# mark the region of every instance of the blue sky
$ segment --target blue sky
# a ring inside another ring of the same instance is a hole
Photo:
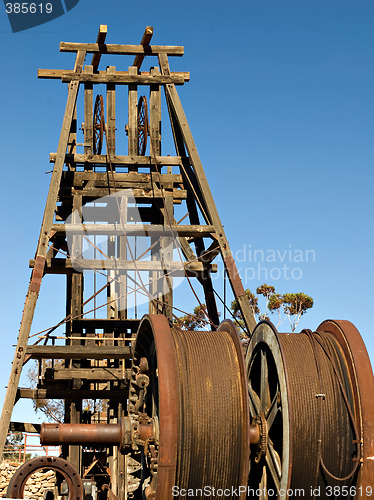
[[[257,276],[243,284],[252,290],[265,281],[272,282],[280,293],[302,291],[314,297],[315,307],[304,316],[299,326],[314,329],[325,319],[350,319],[363,335],[372,361],[374,357],[371,302],[373,277],[373,206],[374,68],[374,3],[370,0],[268,0],[181,2],[144,0],[140,2],[80,0],[79,4],[64,16],[39,27],[13,34],[4,10],[0,14],[0,40],[2,51],[2,185],[1,205],[3,240],[1,247],[2,349],[0,355],[0,401],[7,383],[29,278],[28,260],[34,255],[50,178],[49,152],[56,151],[66,96],[66,87],[58,81],[37,81],[37,68],[72,68],[74,60],[73,54],[59,54],[59,41],[95,41],[100,23],[108,25],[107,43],[138,43],[146,25],[154,26],[153,44],[185,45],[185,56],[171,59],[171,69],[191,72],[191,81],[178,89],[223,223],[233,251],[240,259],[246,254],[246,262],[238,262],[244,277]],[[42,287],[33,332],[55,323],[64,316],[64,279],[48,277]],[[30,406],[18,404],[12,418],[35,420]],[[276,278],[285,264],[297,279]],[[194,298],[179,297],[185,310],[195,307]],[[315,257],[305,262],[306,251],[312,251]],[[276,254],[275,262],[266,262],[266,257]]]

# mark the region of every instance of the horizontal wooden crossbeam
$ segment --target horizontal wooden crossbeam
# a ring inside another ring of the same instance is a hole
[[[163,199],[164,197],[169,196],[173,198],[175,203],[176,202],[187,198],[187,191],[182,189],[173,189],[170,193],[158,188],[152,188],[151,185],[140,188],[140,186],[133,186],[127,183],[117,184],[115,185],[109,181],[109,185],[113,191],[109,192],[107,184],[105,187],[93,187],[89,186],[80,188],[76,187],[62,186],[59,193],[59,198],[69,198],[73,195],[77,194],[87,198],[95,199],[104,197],[115,193],[114,189],[115,187],[117,192],[122,189],[132,189],[132,196],[137,200]]]
[[[165,265],[158,261],[139,261],[135,263],[132,261],[124,261],[111,259],[107,260],[81,259],[83,260],[74,263],[69,259],[51,258],[53,259],[46,259],[44,273],[64,273],[74,269],[79,271],[88,270],[102,270],[147,271],[164,271]],[[174,276],[184,276],[186,271],[189,276],[196,276],[196,273],[200,273],[204,271],[204,265],[200,262],[168,262],[165,269]],[[217,273],[217,264],[211,264],[211,272]],[[33,268],[35,264],[35,260],[30,260],[29,267]]]
[[[55,346],[46,346],[32,345],[26,347],[26,355],[28,355],[34,359],[96,359],[100,360],[113,359],[129,359],[131,356],[131,348],[127,346]]]
[[[62,42],[60,44],[60,52],[69,52],[86,51],[86,53],[116,54],[131,55],[137,55],[139,54],[148,56],[151,55],[166,54],[170,56],[183,56],[184,52],[184,46],[178,46],[140,45],[128,45],[108,44],[86,43]]]
[[[18,389],[16,399],[24,398],[25,399],[74,399],[78,400],[89,399],[124,399],[124,389],[94,389],[90,390],[80,389],[71,389],[67,390],[66,381],[63,388],[34,389],[20,388]]]
[[[129,379],[131,375],[131,370],[122,371],[122,369],[118,368],[95,367],[90,369],[86,368],[74,368],[54,370],[50,370],[50,372],[46,372],[46,379],[48,380],[49,374],[55,382],[61,380],[82,379],[87,379],[93,382],[100,381],[120,381]]]
[[[210,237],[215,231],[214,226],[196,225],[165,226],[153,224],[105,224],[54,224],[51,231],[58,232],[67,232],[71,234],[84,235],[88,235],[92,234],[99,235],[114,235],[118,236],[126,234],[128,236],[158,236],[171,237],[173,232],[180,236],[193,237]]]
[[[43,79],[71,79],[73,72],[68,70],[54,69],[38,69],[38,78]],[[170,76],[184,79],[184,81],[190,81],[190,72],[171,72]],[[128,71],[116,71],[115,76],[125,77],[130,75]],[[138,76],[144,77],[151,76],[150,72],[140,72]],[[107,75],[107,71],[100,71],[94,74],[97,76],[103,76]]]
[[[77,81],[86,83],[107,84],[126,85],[130,84],[145,85],[150,85],[154,84],[159,85],[172,84],[179,85],[183,85],[185,82],[183,75],[148,75],[140,74],[142,75],[133,74],[135,75],[127,74],[111,74],[107,73],[103,74],[96,74],[84,73],[78,74],[71,72],[61,78],[63,83],[69,83],[72,81]]]
[[[181,165],[189,162],[187,158],[175,156],[158,156],[154,157],[148,156],[135,156],[115,155],[111,157],[111,162],[112,166],[140,166],[148,167],[157,163],[158,166],[181,166]],[[108,156],[104,155],[67,154],[65,156],[65,163],[82,163],[99,164],[108,165]],[[50,162],[53,163],[56,161],[57,153],[50,153]]]

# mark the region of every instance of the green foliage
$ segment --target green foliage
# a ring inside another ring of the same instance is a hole
[[[313,299],[309,296],[302,292],[296,293],[287,293],[282,295],[275,292],[275,286],[264,284],[256,288],[257,296],[248,289],[245,292],[254,315],[260,320],[269,319],[269,314],[278,313],[278,327],[288,317],[292,332],[294,332],[299,321],[302,315],[306,313],[313,305]],[[239,308],[238,302],[235,298],[231,305],[231,309],[234,317],[240,325],[243,325],[243,320],[241,312]],[[265,307],[260,310],[258,295],[265,297]],[[282,314],[284,315],[282,319]]]
[[[188,315],[182,316],[175,320],[174,324],[179,327],[186,330],[198,330],[206,327],[206,325],[208,322],[208,318],[207,309],[205,304],[202,304],[195,307],[193,313]]]
[[[287,316],[293,318],[290,322],[292,331],[294,331],[299,320],[301,316],[305,314],[307,310],[313,307],[313,299],[309,296],[303,293],[288,293],[283,295],[283,304],[284,310]]]
[[[270,312],[278,311],[282,306],[284,302],[284,296],[283,296],[279,294],[273,293],[269,299],[268,308]]]

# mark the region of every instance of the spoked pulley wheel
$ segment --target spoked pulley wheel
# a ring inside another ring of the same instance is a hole
[[[216,332],[187,331],[171,328],[166,318],[161,315],[143,317],[137,336],[134,355],[129,400],[129,414],[135,427],[148,425],[152,432],[140,445],[141,457],[134,457],[143,466],[139,479],[138,491],[134,492],[135,498],[140,498],[142,490],[146,499],[162,500],[172,498],[179,492],[207,487],[225,490],[247,484],[249,455],[249,418],[245,371],[241,345],[234,326],[229,322],[224,322]],[[207,498],[216,498],[212,491],[205,494]],[[243,492],[240,498],[246,498]]]
[[[105,121],[104,112],[104,103],[102,95],[97,95],[94,108],[93,125],[94,140],[93,141],[93,155],[100,155],[102,151],[104,132]]]
[[[138,103],[138,155],[145,155],[147,145],[148,135],[148,105],[147,100],[145,96],[140,96]]]
[[[264,321],[258,324],[251,339],[246,356],[251,422],[258,426],[260,438],[257,444],[251,446],[249,488],[253,488],[255,498],[286,498],[302,490],[304,498],[366,498],[366,488],[372,488],[374,476],[373,455],[373,419],[374,415],[372,399],[374,384],[371,366],[362,339],[353,325],[345,321],[329,321],[322,323],[316,333],[304,330],[300,333],[278,333],[272,323]]]

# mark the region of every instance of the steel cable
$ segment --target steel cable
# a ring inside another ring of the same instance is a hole
[[[303,488],[306,495],[313,498],[310,488],[319,488],[322,493],[327,486],[350,486],[354,484],[359,462],[358,435],[353,414],[353,391],[344,357],[337,340],[330,334],[304,331],[299,334],[279,334],[279,338],[284,354],[284,362],[288,376],[291,407],[292,443],[292,470],[291,489]],[[309,466],[305,467],[306,458]],[[326,497],[324,492],[322,498]]]
[[[205,486],[225,489],[240,486],[248,473],[246,461],[243,457],[243,443],[246,439],[245,418],[245,397],[241,383],[240,361],[232,337],[225,331],[208,332],[204,331],[183,331],[172,329],[177,356],[180,418],[179,425],[176,484],[181,488],[196,490]],[[197,494],[198,498],[213,498],[213,495]]]

